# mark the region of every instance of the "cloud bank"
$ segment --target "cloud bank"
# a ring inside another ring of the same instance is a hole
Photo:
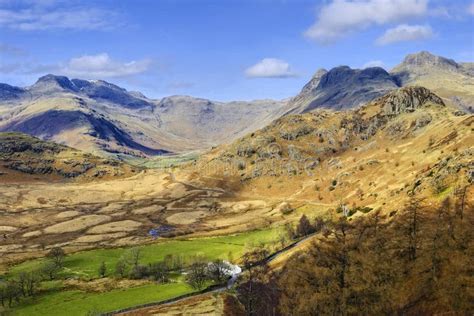
[[[305,36],[322,44],[328,44],[348,35],[353,31],[362,30],[374,25],[382,25],[390,23],[396,23],[410,18],[422,16],[428,13],[427,5],[429,0],[356,0],[352,1],[348,0],[335,0],[330,3],[322,7],[314,24],[305,32]]]

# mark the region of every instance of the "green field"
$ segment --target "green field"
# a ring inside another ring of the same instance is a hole
[[[149,285],[117,290],[101,293],[89,293],[81,291],[53,291],[36,297],[34,301],[26,302],[17,307],[12,311],[12,315],[66,315],[70,316],[77,315],[86,315],[93,312],[103,312],[115,310],[130,306],[140,305],[145,303],[164,300],[188,293],[193,291],[191,287],[184,283],[168,283],[170,284],[153,285]]]
[[[146,303],[163,300],[192,292],[190,287],[179,278],[174,283],[164,284],[154,284],[100,293],[88,292],[73,290],[61,290],[60,284],[37,296],[34,301],[23,301],[20,305],[13,308],[14,315],[84,315],[91,311],[103,312]],[[259,230],[235,235],[165,241],[139,247],[141,251],[140,263],[145,264],[162,260],[168,254],[181,254],[186,260],[198,255],[210,260],[217,259],[228,259],[229,253],[236,262],[246,250],[261,244],[268,245],[277,241],[281,231],[280,227],[275,229]],[[64,270],[59,277],[66,278],[74,277],[85,280],[98,278],[98,268],[101,262],[105,262],[111,275],[117,261],[126,252],[128,248],[119,248],[115,249],[102,249],[85,251],[69,255],[64,259]],[[14,267],[8,272],[11,277],[22,271],[30,271],[40,267],[44,260],[38,259],[25,262]]]
[[[210,260],[217,259],[229,259],[228,256],[230,252],[234,260],[239,258],[244,252],[246,248],[257,246],[260,244],[269,244],[277,240],[281,231],[280,229],[268,229],[227,236],[187,239],[164,241],[138,247],[141,251],[141,255],[140,264],[146,264],[163,260],[165,256],[170,254],[181,255],[186,259],[197,255],[202,256]],[[104,261],[109,270],[112,270],[118,260],[126,252],[127,248],[116,248],[112,249],[101,249],[79,252],[67,256],[64,261],[64,274],[87,279],[92,278],[96,278],[99,265]],[[9,275],[15,275],[22,271],[31,271],[39,268],[45,259],[38,259],[25,262],[10,269]]]

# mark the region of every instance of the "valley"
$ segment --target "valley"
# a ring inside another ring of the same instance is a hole
[[[248,306],[248,295],[258,295],[245,286],[256,284],[268,300],[282,299],[257,308],[278,304],[286,314],[292,314],[291,291],[298,293],[299,280],[293,278],[291,267],[302,265],[308,273],[327,264],[308,256],[315,254],[351,253],[355,269],[377,269],[360,259],[355,240],[372,256],[377,253],[372,231],[379,220],[386,234],[404,236],[405,228],[399,228],[414,200],[418,201],[428,233],[452,231],[453,251],[463,266],[473,250],[471,235],[474,195],[474,148],[472,104],[474,81],[467,65],[422,52],[408,57],[390,72],[378,67],[355,70],[345,66],[318,72],[296,97],[283,101],[228,102],[223,103],[181,96],[153,100],[102,81],[89,81],[50,75],[41,78],[31,88],[0,86],[0,189],[0,271],[7,287],[3,290],[4,310],[19,315],[54,315],[59,310],[70,315],[95,315],[199,292],[211,286],[225,284],[229,275],[206,276],[196,281],[192,276],[215,265],[235,264],[245,269],[232,290],[186,298],[183,302],[151,307],[129,315],[179,314],[181,310],[204,310],[208,313],[240,315]],[[401,295],[393,310],[428,311],[430,307],[415,304],[412,310],[408,296]],[[15,296],[9,292],[20,280],[33,282],[31,293]],[[434,213],[449,217],[450,228],[435,228]],[[337,244],[346,224],[349,233],[351,246]],[[470,289],[472,278],[467,271],[457,270]],[[267,264],[264,259],[282,249],[286,251]],[[391,285],[403,284],[407,274],[400,273]],[[398,252],[384,249],[386,255],[401,261]],[[441,247],[445,262],[449,261],[449,249]],[[273,291],[276,285],[289,291],[277,295]],[[449,305],[439,300],[440,311]],[[387,238],[387,244],[402,237]],[[321,268],[317,275],[329,272]],[[417,282],[415,276],[406,282]],[[43,275],[41,282],[34,274]],[[309,313],[303,309],[292,312]],[[423,239],[429,245],[433,239]]]

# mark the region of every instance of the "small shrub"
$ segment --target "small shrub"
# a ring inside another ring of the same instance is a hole
[[[102,262],[100,266],[99,265],[98,273],[101,278],[104,278],[106,275],[107,269],[105,263],[106,262]]]

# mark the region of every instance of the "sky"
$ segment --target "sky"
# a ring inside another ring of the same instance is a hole
[[[282,99],[294,96],[318,69],[346,65],[356,68],[380,66],[388,70],[403,60],[407,54],[424,50],[459,61],[474,61],[474,2],[470,0],[445,1],[441,0],[273,0],[104,0],[100,1],[58,0],[0,0],[0,82],[18,86],[31,86],[40,76],[50,73],[76,78],[106,80],[130,90],[140,91],[152,99],[172,95],[189,95],[222,101],[264,99]]]

